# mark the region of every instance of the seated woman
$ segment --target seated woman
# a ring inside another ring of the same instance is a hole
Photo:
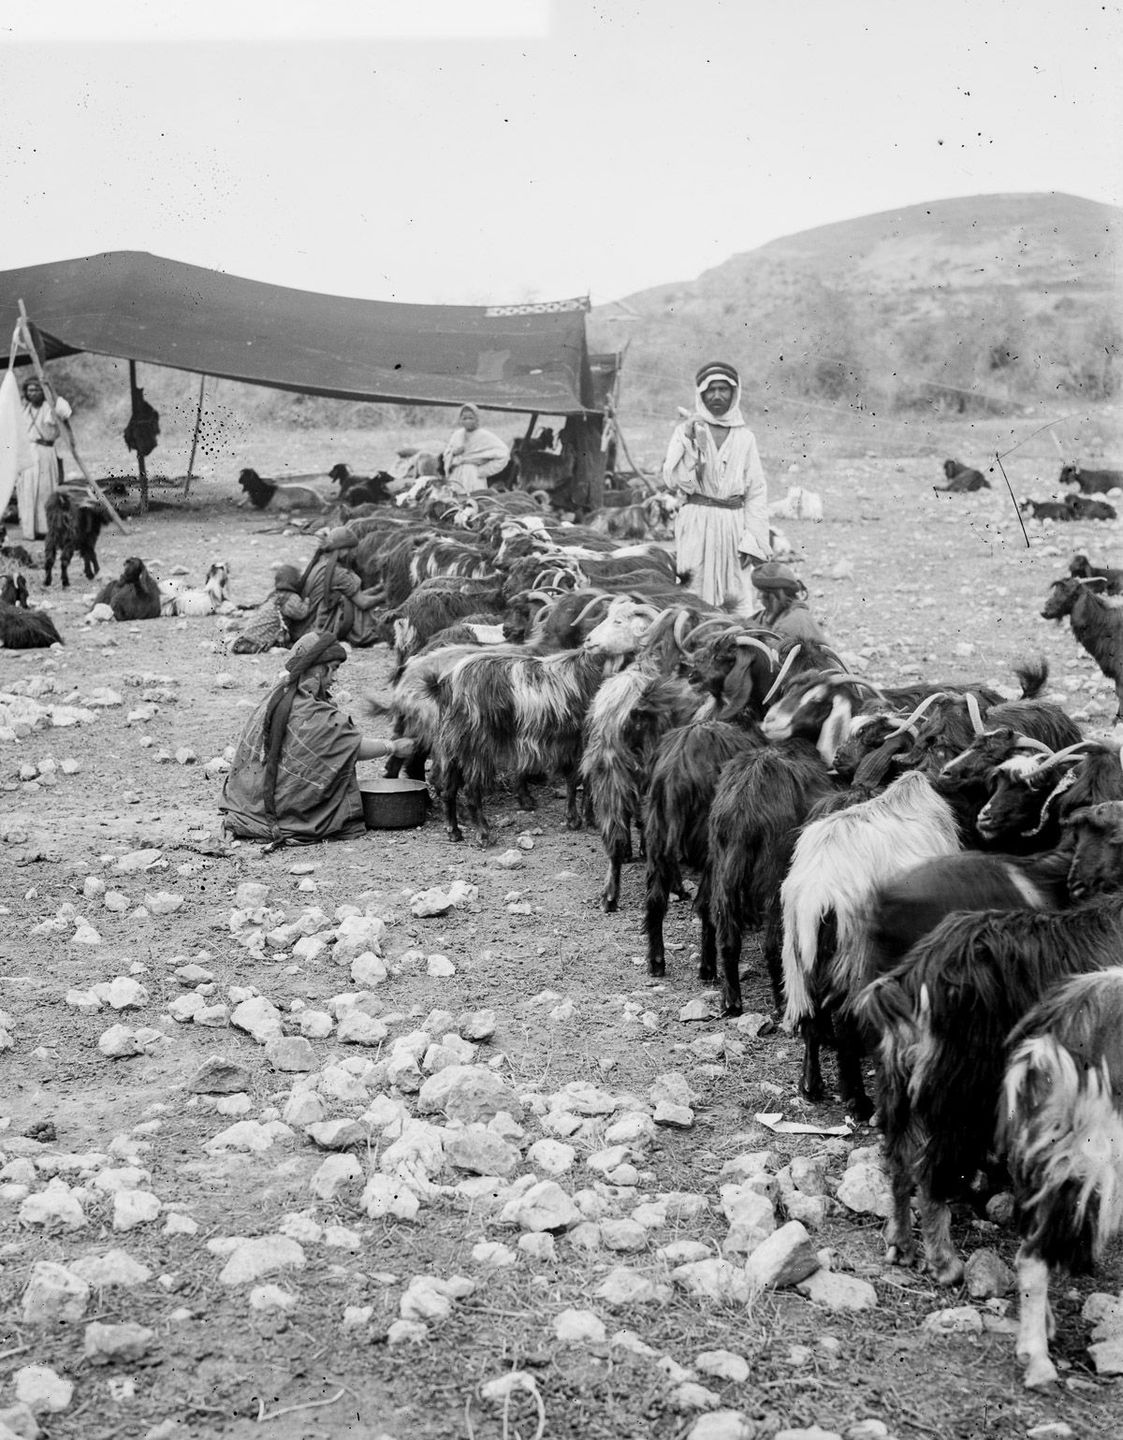
[[[275,571],[273,591],[251,615],[231,646],[232,653],[264,653],[277,646],[287,648],[292,642],[292,627],[299,627],[309,617],[309,606],[300,593],[300,572],[295,566],[283,565]]]
[[[295,643],[285,666],[288,675],[254,711],[239,736],[219,809],[225,813],[224,828],[237,837],[282,843],[307,843],[362,834],[365,826],[356,770],[357,762],[389,755],[406,759],[413,753],[413,741],[405,738],[394,741],[363,737],[349,717],[340,712],[330,695],[334,676],[348,654],[334,636],[310,632]]]
[[[827,644],[825,635],[803,598],[808,593],[803,583],[789,567],[779,562],[769,561],[757,566],[751,573],[751,584],[761,597],[762,607],[751,618],[770,628],[781,640],[812,640]]]
[[[359,648],[371,645],[385,638],[374,610],[379,598],[375,592],[364,590],[351,554],[358,542],[355,533],[346,526],[336,526],[323,537],[302,578],[301,587],[303,598],[308,604],[308,616],[299,626],[298,634],[310,631],[333,632],[336,638]]]
[[[474,405],[469,403],[462,406],[459,415],[459,427],[454,430],[444,451],[445,476],[451,486],[458,486],[468,494],[487,489],[487,480],[505,468],[510,458],[510,450],[504,441],[492,432],[480,428],[479,409]]]

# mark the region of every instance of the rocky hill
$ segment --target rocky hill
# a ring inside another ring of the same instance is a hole
[[[625,400],[663,406],[699,357],[718,353],[736,361],[751,384],[775,397],[810,397],[860,407],[996,408],[1058,393],[1096,401],[1118,393],[1123,322],[1119,268],[1123,209],[1063,193],[983,195],[931,202],[806,230],[733,257],[691,281],[666,284],[593,309],[590,331],[593,348],[627,348]]]

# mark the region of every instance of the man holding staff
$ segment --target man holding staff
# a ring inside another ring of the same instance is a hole
[[[62,396],[56,397],[53,407],[47,399],[40,380],[33,376],[25,381],[22,387],[22,410],[32,450],[31,463],[19,473],[16,484],[17,502],[21,529],[25,540],[43,539],[47,533],[46,500],[58,487],[60,479],[60,460],[55,446],[62,429],[60,422],[70,419],[73,410]]]

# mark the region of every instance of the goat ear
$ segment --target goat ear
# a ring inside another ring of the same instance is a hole
[[[722,696],[723,703],[720,718],[724,720],[742,713],[748,706],[753,698],[754,684],[753,664],[755,657],[754,652],[740,647],[733,665],[723,683]]]
[[[841,693],[836,693],[833,699],[831,710],[821,726],[816,748],[828,766],[832,764],[836,752],[848,734],[852,716],[852,706],[848,697]]]

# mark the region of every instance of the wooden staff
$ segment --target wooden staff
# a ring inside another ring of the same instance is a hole
[[[200,387],[192,441],[187,467],[184,489],[184,498],[187,498],[193,477],[192,473],[201,424],[201,418],[203,410],[205,382],[207,378],[205,374],[200,377]]]
[[[55,413],[55,395],[43,368],[30,333],[29,320],[24,303],[20,298],[19,303],[20,317],[17,327],[23,347],[29,355],[48,404],[52,416],[65,436],[72,455],[88,486],[96,495],[123,534],[130,535],[130,531],[99,485],[90,475],[77,450],[72,429],[68,421]]]

